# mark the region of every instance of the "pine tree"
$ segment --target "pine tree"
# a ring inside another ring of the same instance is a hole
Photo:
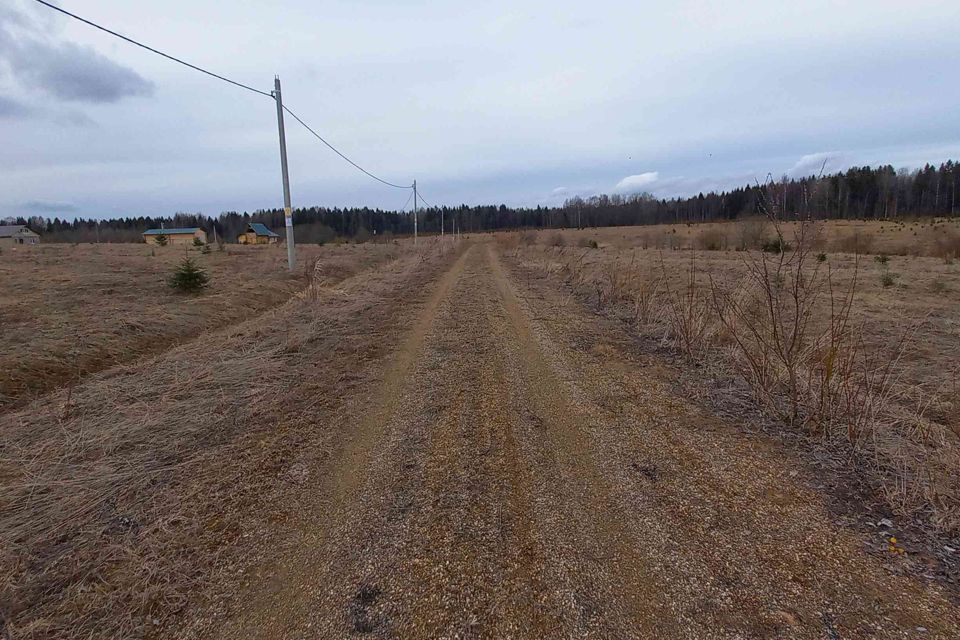
[[[188,293],[195,293],[200,291],[208,285],[209,281],[209,277],[206,272],[189,258],[185,258],[174,272],[168,282],[171,287],[181,292]]]

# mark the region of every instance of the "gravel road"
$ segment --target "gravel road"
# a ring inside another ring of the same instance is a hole
[[[419,306],[395,350],[385,358],[382,376],[324,428],[345,433],[331,454],[314,460],[304,474],[310,484],[296,524],[276,532],[277,543],[238,586],[230,613],[212,619],[197,611],[191,630],[207,638],[340,638],[361,635],[380,638],[950,638],[960,637],[960,612],[938,586],[896,573],[895,560],[866,555],[856,533],[834,524],[821,497],[798,482],[799,463],[775,443],[704,412],[662,381],[665,363],[639,353],[621,327],[589,313],[545,280],[530,281],[493,242],[466,243],[459,258],[430,285],[428,294],[407,303]]]

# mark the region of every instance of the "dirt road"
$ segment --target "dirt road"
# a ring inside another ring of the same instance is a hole
[[[956,637],[960,629],[958,609],[936,586],[896,574],[892,562],[865,554],[856,535],[833,524],[820,497],[796,481],[798,463],[773,443],[702,412],[661,382],[664,364],[637,354],[622,329],[588,313],[544,280],[529,281],[492,242],[471,245],[435,282],[397,349],[387,358],[381,381],[341,413],[333,427],[351,435],[308,472],[310,496],[293,526],[276,532],[275,545],[235,588],[231,608],[193,612],[180,634],[228,638],[339,638],[358,634],[396,638],[474,637],[723,638],[773,637],[822,638]]]

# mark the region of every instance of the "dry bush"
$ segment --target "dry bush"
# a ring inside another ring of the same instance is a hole
[[[690,261],[686,272],[683,286],[676,288],[671,286],[668,272],[662,257],[660,261],[662,280],[665,284],[664,297],[665,316],[671,336],[680,350],[690,357],[697,358],[703,354],[708,345],[711,332],[714,326],[714,319],[708,290],[697,280],[696,253],[691,251]]]
[[[835,243],[835,250],[842,252],[856,254],[867,254],[871,252],[875,240],[875,236],[862,231],[858,229],[838,239]]]
[[[720,228],[716,227],[711,227],[701,231],[696,238],[695,247],[702,250],[712,251],[725,250],[728,246],[727,234]]]
[[[566,245],[566,241],[562,233],[558,231],[554,231],[549,237],[547,242],[548,246],[561,247]]]
[[[657,322],[660,318],[660,305],[663,286],[665,279],[661,273],[654,277],[644,277],[640,276],[634,279],[631,292],[633,319],[637,325],[648,325]]]
[[[960,231],[948,227],[941,230],[936,230],[933,235],[933,252],[935,256],[948,261],[956,260],[960,260]]]
[[[588,248],[595,249],[599,247],[599,246],[596,240],[592,238],[581,237],[577,241],[577,246],[583,248]]]
[[[742,250],[758,250],[766,240],[769,232],[769,224],[767,218],[760,216],[751,216],[740,219],[736,224],[737,240],[737,249]]]
[[[519,244],[526,246],[531,246],[537,243],[537,236],[536,232],[532,231],[523,231],[519,236]]]

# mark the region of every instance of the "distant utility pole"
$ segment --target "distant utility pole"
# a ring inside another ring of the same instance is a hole
[[[296,259],[291,200],[286,146],[281,88],[279,77],[275,75],[275,89],[273,93],[276,102],[279,134],[283,189],[284,195],[284,210],[288,259],[288,270],[293,271],[296,265]]]
[[[414,238],[415,246],[417,245],[418,235],[418,226],[417,203],[417,183],[414,179],[413,186],[413,200],[414,222]]]
[[[444,235],[444,213],[442,208],[441,210],[441,237],[445,236]]]

